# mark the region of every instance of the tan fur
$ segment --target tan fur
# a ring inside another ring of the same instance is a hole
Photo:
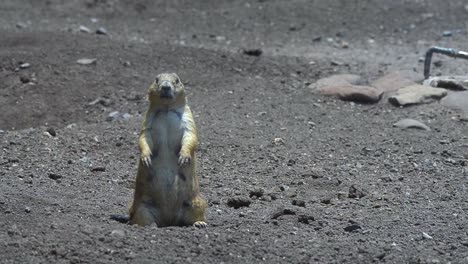
[[[199,227],[205,227],[205,211],[207,206],[205,200],[200,196],[196,167],[197,163],[195,152],[198,142],[196,129],[191,110],[187,104],[184,87],[176,73],[170,74],[159,74],[148,90],[149,107],[144,120],[139,138],[140,159],[138,166],[133,204],[130,209],[130,224],[135,224],[143,226],[156,223],[159,227],[177,225],[177,226],[192,225]],[[163,91],[163,86],[170,87],[167,92]]]

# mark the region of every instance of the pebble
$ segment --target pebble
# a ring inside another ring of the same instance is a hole
[[[31,208],[29,207],[25,207],[25,211],[26,213],[30,213],[31,212]]]
[[[250,56],[257,56],[257,57],[261,55],[262,55],[263,51],[260,49],[245,49],[244,51],[243,49],[243,54]]]
[[[284,139],[280,138],[274,138],[273,140],[273,144],[278,145],[284,145],[285,143]]]
[[[19,65],[19,68],[22,69],[26,69],[31,67],[31,64],[29,63],[23,63]]]
[[[302,214],[298,216],[298,222],[306,224],[311,224],[309,223],[315,221],[315,218],[313,216],[309,215]]]
[[[403,119],[397,122],[398,123],[393,124],[394,127],[398,127],[404,129],[410,129],[408,128],[419,129],[424,130],[431,131],[431,130],[428,126],[417,120],[411,119]]]
[[[422,234],[423,238],[428,239],[433,239],[433,237],[428,234],[424,232],[422,232]]]
[[[345,231],[348,232],[353,232],[361,229],[363,228],[359,225],[357,224],[354,224],[350,225],[344,228]]]
[[[27,26],[27,24],[22,22],[17,22],[15,26],[19,29],[26,28]]]
[[[442,36],[447,37],[451,37],[453,34],[453,32],[451,31],[446,30],[448,31],[443,31]]]
[[[111,231],[110,235],[114,237],[124,237],[125,235],[125,231],[121,230],[115,230]]]
[[[78,59],[76,62],[81,65],[87,65],[96,64],[97,60],[96,58],[80,58],[82,59]]]
[[[272,219],[276,219],[280,217],[280,216],[287,215],[296,215],[296,210],[289,208],[279,207],[273,212],[270,218]]]
[[[104,106],[106,106],[106,107],[111,105],[112,101],[111,99],[102,97],[98,97],[98,98],[87,104],[90,106],[92,106],[98,104],[98,103]]]
[[[263,196],[264,194],[264,189],[262,188],[258,188],[251,190],[249,193],[249,197],[251,197],[251,198],[255,196],[255,197],[259,198]]]
[[[106,121],[110,121],[109,122],[114,120],[119,116],[119,112],[118,111],[114,111],[110,113],[109,113],[106,119]]]
[[[248,207],[251,203],[252,202],[249,197],[238,196],[236,197],[230,197],[227,202],[227,206],[230,207],[232,207],[236,209],[243,207]]]
[[[97,166],[92,168],[91,167],[91,172],[105,172],[106,170],[107,169],[103,166]]]
[[[46,132],[50,134],[52,137],[56,137],[57,134],[54,128],[52,127],[48,127],[46,130]]]
[[[21,76],[20,77],[20,81],[23,83],[29,83],[30,81],[29,77],[27,76],[23,76],[25,75]]]
[[[79,27],[79,31],[86,33],[91,33],[91,30],[87,27],[83,25],[80,25]]]
[[[301,200],[294,199],[293,201],[292,199],[292,205],[298,206],[301,207],[306,207],[306,205],[305,201]]]
[[[55,173],[49,173],[48,176],[49,178],[54,180],[58,180],[62,178],[63,178],[63,176]]]
[[[366,193],[363,191],[359,189],[354,185],[352,185],[349,187],[348,194],[348,198],[358,199],[362,198],[366,196]]]
[[[96,30],[96,34],[103,35],[107,35],[108,33],[106,29],[102,27],[100,27]]]

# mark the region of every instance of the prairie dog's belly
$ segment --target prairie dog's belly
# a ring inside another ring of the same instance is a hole
[[[178,177],[177,176],[179,172],[178,159],[184,128],[180,115],[173,111],[158,112],[154,117],[151,128],[151,136],[154,148],[152,150],[152,164],[150,168],[150,174],[155,188],[163,192],[169,192],[173,191],[174,185]]]

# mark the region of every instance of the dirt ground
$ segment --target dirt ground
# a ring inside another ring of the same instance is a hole
[[[468,123],[457,121],[455,112],[436,103],[397,109],[384,100],[376,104],[362,105],[316,95],[308,87],[318,79],[337,73],[360,74],[367,82],[394,70],[411,70],[423,77],[421,58],[431,45],[468,49],[468,7],[466,1],[410,0],[291,0],[130,1],[104,0],[67,1],[62,0],[30,1],[3,0],[0,4],[0,219],[0,263],[374,263],[468,263]],[[157,73],[176,71],[186,85],[199,132],[200,144],[199,151],[201,190],[209,205],[207,214],[208,228],[200,230],[192,227],[144,228],[125,225],[109,219],[110,214],[125,214],[132,196],[138,156],[137,135],[146,106],[145,91]],[[462,74],[468,71],[468,62],[436,55],[433,74]],[[403,118],[413,118],[425,122],[432,130],[401,130],[392,124]],[[227,205],[227,200],[234,197],[251,200],[250,206],[235,209]],[[245,49],[262,49],[260,57],[242,54]],[[82,58],[96,58],[95,64],[81,65],[75,62]],[[106,28],[106,35],[94,33],[100,27]],[[87,27],[91,33],[80,31],[80,25]]]

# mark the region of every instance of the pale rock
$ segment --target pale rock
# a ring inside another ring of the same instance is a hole
[[[347,101],[353,101],[363,103],[375,103],[379,101],[383,95],[383,91],[374,87],[357,85],[348,84],[346,85],[328,86],[322,87],[317,90],[319,94],[330,96],[335,96],[342,100]]]
[[[447,95],[447,90],[440,88],[436,88],[420,85],[411,85],[398,90],[395,95],[392,96],[388,99],[390,103],[396,106],[404,106],[416,104],[423,104],[432,102],[441,98]]]
[[[85,65],[95,64],[97,60],[98,59],[92,58],[81,58],[83,59],[78,59],[77,62],[78,64]]]
[[[468,90],[468,76],[437,76],[435,77],[430,77],[423,82],[423,86],[424,85],[435,87],[444,88],[451,90],[457,90],[459,91],[464,90]]]
[[[468,91],[463,91],[465,92],[453,92],[449,94],[440,101],[441,104],[447,107],[455,110],[460,112],[465,115],[468,115]]]
[[[429,131],[431,130],[428,126],[417,120],[411,119],[402,119],[393,125],[394,127],[398,127],[403,129],[407,129],[411,128],[425,130]]]

